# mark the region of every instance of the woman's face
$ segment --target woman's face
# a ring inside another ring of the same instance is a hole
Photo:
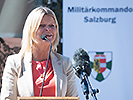
[[[47,39],[52,43],[54,42],[56,38],[56,34],[57,30],[55,20],[53,19],[54,18],[48,15],[45,15],[42,19],[42,20],[39,27],[37,31],[37,35],[36,38],[38,43],[41,42],[47,42],[46,40],[42,40],[40,37],[42,36],[40,35],[46,35]]]

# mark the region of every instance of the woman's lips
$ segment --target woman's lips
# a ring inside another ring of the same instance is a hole
[[[51,37],[53,35],[46,35],[47,37]]]
[[[46,35],[46,37],[52,37],[52,35]]]

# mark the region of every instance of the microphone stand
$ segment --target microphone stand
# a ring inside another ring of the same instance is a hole
[[[97,89],[93,89],[87,75],[84,75],[84,76],[87,81],[89,88],[90,86],[91,92],[91,96],[92,96],[94,100],[98,100],[96,96],[96,93],[99,93],[99,90]]]
[[[86,96],[86,100],[90,99],[89,98],[89,87],[86,80],[86,78],[85,76],[84,78],[85,74],[84,72],[80,70],[80,77],[83,90],[84,95]]]
[[[78,68],[73,68],[76,70],[76,74],[77,74],[79,78],[80,76],[82,87],[83,85],[83,92],[86,97],[86,100],[90,99],[89,98],[89,87],[91,90],[91,96],[92,96],[94,100],[98,100],[96,96],[96,93],[99,93],[99,90],[97,89],[93,89],[90,82],[88,78],[88,74],[87,76],[86,72],[84,72],[80,67]]]
[[[49,59],[52,47],[52,43],[46,38],[45,38],[50,44],[50,48],[47,60],[46,67],[44,75],[43,81],[40,94],[40,98],[42,96],[43,86],[44,86],[45,78],[47,70]]]

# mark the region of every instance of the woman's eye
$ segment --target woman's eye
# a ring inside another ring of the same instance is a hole
[[[49,27],[54,28],[55,26],[56,25],[53,24],[49,25]]]
[[[53,28],[56,26],[53,24],[48,25],[48,26],[45,24],[40,24],[39,27],[42,28],[48,27],[52,29]]]
[[[39,27],[45,27],[47,25],[43,24],[45,25],[41,24],[40,25]]]

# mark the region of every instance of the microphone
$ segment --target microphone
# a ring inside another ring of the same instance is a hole
[[[73,56],[73,61],[72,62],[74,66],[74,68],[76,72],[75,73],[81,80],[81,82],[83,90],[84,95],[86,95],[86,99],[88,100],[89,98],[89,87],[91,90],[91,95],[95,98],[93,99],[97,100],[96,96],[96,92],[97,94],[99,92],[98,88],[97,90],[93,89],[90,82],[89,83],[88,75],[89,77],[91,73],[90,62],[89,58],[90,58],[88,54],[84,49],[80,48],[78,49],[80,50],[76,50],[74,55]]]
[[[41,39],[43,40],[47,40],[47,39],[46,35],[41,35]]]
[[[90,66],[90,62],[89,57],[87,53],[84,49],[80,48],[78,48],[80,49],[76,51],[73,57],[73,62],[74,68],[76,72],[75,74],[81,79],[81,82],[84,95],[86,95],[86,99],[89,99],[89,95],[88,97],[89,93],[89,85],[88,87],[87,79],[86,79],[89,75],[90,77],[91,70]]]
[[[81,75],[80,71],[84,72],[88,75],[86,76],[90,76],[91,73],[90,62],[88,54],[84,49],[80,48],[78,49],[80,50],[75,51],[75,54],[73,56],[73,60],[74,70],[75,68],[77,73],[76,74],[79,78],[80,73]]]
[[[41,89],[40,94],[40,98],[42,96],[43,88],[45,80],[45,78],[47,70],[49,59],[52,47],[52,43],[47,39],[46,35],[41,35],[41,39],[43,40],[47,40],[50,44],[50,48],[47,60],[46,67],[44,75],[44,77]]]
[[[46,35],[41,35],[41,39],[43,40],[47,40],[50,44],[51,46],[52,44],[49,40]]]

